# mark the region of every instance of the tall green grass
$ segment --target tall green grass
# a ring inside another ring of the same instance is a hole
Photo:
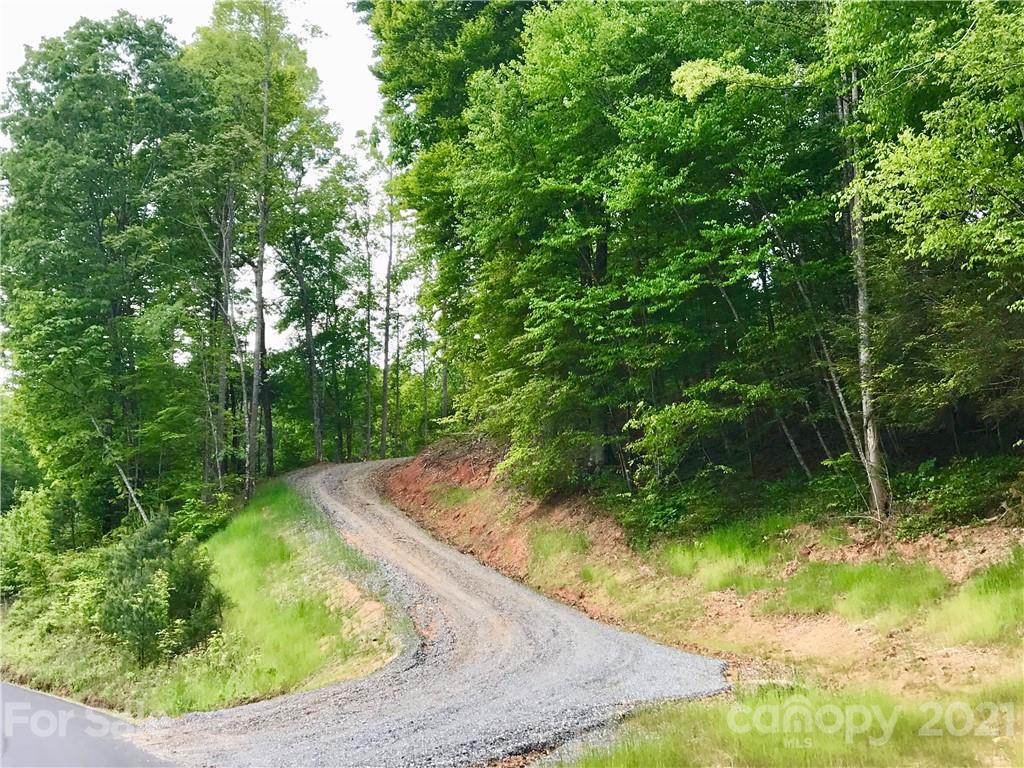
[[[836,613],[852,620],[871,620],[877,627],[885,629],[902,624],[922,609],[936,603],[949,587],[947,579],[936,569],[924,563],[870,562],[858,564],[820,562],[809,562],[783,583],[780,595],[766,603],[766,609],[771,612],[806,613]]]
[[[1016,547],[1010,560],[992,565],[972,577],[953,595],[931,611],[925,624],[926,631],[948,643],[964,643],[1019,642],[1024,634],[1024,548]]]
[[[1024,705],[1018,680],[966,697],[949,696],[935,702],[941,714],[936,735],[924,735],[921,729],[933,725],[931,704],[899,700],[877,691],[847,691],[831,693],[816,689],[765,687],[737,691],[736,697],[669,705],[639,713],[626,721],[615,744],[590,748],[572,764],[576,768],[685,768],[689,766],[728,765],[736,768],[845,767],[1021,765],[1024,755],[1021,741],[1013,735],[1019,724],[1012,722],[1014,710]],[[948,708],[957,714],[952,720],[955,729],[960,729],[969,714],[972,727],[965,735],[954,735],[946,729],[944,714]],[[801,733],[794,727],[800,712],[809,712],[814,719]],[[772,713],[779,713],[779,727],[772,728]],[[893,723],[888,736],[884,723]],[[863,723],[847,730],[847,724]],[[984,722],[989,728],[976,731]],[[985,723],[992,712],[995,718]]]
[[[215,567],[216,581],[232,601],[225,615],[221,640],[198,653],[185,658],[152,695],[154,708],[175,712],[210,709],[226,701],[243,701],[294,690],[325,667],[373,650],[362,646],[372,641],[347,631],[352,618],[329,605],[332,573],[369,570],[371,564],[334,534],[322,517],[284,481],[270,481],[260,486],[248,506],[206,544]]]
[[[666,570],[673,575],[694,578],[706,590],[719,590],[733,588],[743,595],[767,587],[775,582],[775,573],[784,553],[783,548],[776,541],[776,535],[787,527],[790,519],[780,516],[773,516],[765,518],[738,522],[722,527],[688,542],[671,542],[661,550],[661,561]]]
[[[530,552],[529,571],[531,581],[545,588],[556,588],[572,582],[579,575],[579,566],[573,564],[581,556],[586,554],[590,546],[587,535],[583,532],[561,527],[538,524],[533,528],[530,538]]]

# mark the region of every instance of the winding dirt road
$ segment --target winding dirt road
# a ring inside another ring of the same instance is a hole
[[[151,722],[135,736],[141,747],[177,764],[327,766],[458,766],[473,765],[561,743],[616,718],[634,706],[663,700],[699,697],[726,689],[722,663],[661,646],[640,636],[616,630],[542,596],[436,540],[375,493],[372,475],[394,461],[322,466],[294,474],[291,480],[332,519],[343,536],[378,563],[379,576],[396,607],[411,616],[417,630],[402,654],[378,672],[361,679],[231,709]]]

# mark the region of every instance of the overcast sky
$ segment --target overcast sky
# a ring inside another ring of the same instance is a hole
[[[348,3],[343,0],[286,0],[286,9],[295,29],[299,30],[309,22],[323,29],[324,36],[307,41],[308,60],[318,70],[331,119],[342,127],[342,144],[348,149],[357,130],[370,128],[381,105],[375,79],[369,71],[372,55],[372,38]],[[97,19],[108,18],[123,9],[142,17],[169,17],[169,30],[182,42],[190,40],[196,27],[209,22],[213,0],[0,0],[0,63],[6,89],[7,74],[22,65],[24,46],[35,46],[42,38],[60,35],[82,16]]]
[[[357,131],[370,129],[381,104],[376,80],[370,72],[373,42],[368,30],[346,0],[285,0],[285,6],[294,31],[301,31],[308,23],[319,27],[324,35],[306,41],[309,62],[318,71],[331,120],[342,127],[341,147],[350,151]],[[79,18],[105,19],[123,9],[141,17],[167,17],[169,31],[183,42],[190,40],[196,27],[209,23],[213,0],[0,0],[0,68],[5,92],[8,74],[23,64],[25,46],[35,47],[42,38],[62,35]],[[268,317],[267,340],[269,349],[281,349],[288,341],[272,327],[276,318]],[[278,294],[272,284],[273,269],[271,265],[267,289],[270,299]],[[241,283],[251,282],[251,277],[244,269],[239,277]],[[0,383],[6,377],[0,365]]]

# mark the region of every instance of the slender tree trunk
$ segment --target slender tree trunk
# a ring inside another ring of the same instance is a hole
[[[247,434],[247,450],[245,488],[245,498],[251,498],[254,489],[258,447],[257,432],[260,401],[260,388],[263,378],[263,352],[265,345],[265,327],[263,285],[268,216],[269,148],[269,87],[271,63],[267,21],[264,17],[262,34],[264,38],[264,70],[261,85],[262,104],[261,125],[261,144],[258,240],[254,271],[255,289],[256,338],[253,350],[253,380]]]
[[[802,471],[808,479],[812,479],[812,474],[799,448],[784,419],[780,413],[776,410],[776,419],[779,424]]]
[[[372,419],[373,415],[372,398],[372,367],[371,350],[372,328],[371,306],[372,300],[372,259],[368,237],[365,241],[366,257],[366,297],[365,320],[365,438],[363,450],[363,460],[369,460],[372,448]],[[366,226],[369,227],[369,219]]]
[[[862,464],[866,463],[864,450],[840,384],[837,369],[833,361],[828,344],[819,326],[813,304],[801,280],[798,276],[795,282],[810,315],[815,336],[821,346],[828,373],[842,412],[849,430],[848,435],[844,430],[844,437],[852,437],[855,445],[855,451],[851,449],[851,454],[855,453]],[[763,204],[761,206],[769,232],[782,252],[786,254],[794,264],[799,264],[799,259],[782,239],[775,227],[767,216],[767,212]],[[845,122],[843,101],[840,97],[839,102],[840,118]]]
[[[442,419],[447,418],[449,414],[449,399],[448,376],[448,369],[446,361],[444,358],[444,352],[442,349],[441,378],[441,391],[440,414]]]
[[[208,345],[202,354],[202,374],[204,390],[204,401],[206,405],[210,432],[205,443],[204,454],[204,498],[206,495],[212,469],[217,481],[218,490],[224,492],[223,476],[220,463],[223,443],[220,433],[223,428],[224,414],[219,402],[217,413],[213,410],[208,371],[208,360],[210,350],[219,360],[220,364],[224,366],[221,344],[214,343],[214,347]],[[212,320],[218,336],[222,327],[214,310]]]
[[[838,382],[827,368],[822,374],[822,380],[825,392],[833,408],[836,422],[843,437],[849,453],[863,464],[864,460],[858,437],[848,410],[845,407],[845,400],[837,396],[836,389]],[[813,340],[809,340],[812,359],[817,366],[821,368],[821,361],[814,345]]]
[[[428,410],[429,406],[428,397],[428,362],[426,338],[425,332],[422,339],[423,343],[421,355],[422,373],[422,439],[425,446],[428,442],[429,415]]]
[[[148,525],[149,520],[136,494],[133,486],[120,463],[115,461],[114,464],[123,483],[131,503],[138,511],[143,522]],[[90,415],[90,419],[93,425],[95,430],[106,448],[109,450],[110,443],[108,439],[101,429],[97,420]]]
[[[312,316],[304,273],[298,260],[298,241],[293,235],[293,254],[295,258],[294,274],[298,288],[303,317],[304,340],[306,349],[308,383],[312,410],[312,420],[314,443],[314,459],[315,463],[323,462],[323,427],[322,404],[317,369],[315,344],[312,325]]]
[[[811,425],[817,437],[826,459],[831,460],[833,456],[814,418],[814,416],[808,401],[806,399],[803,401],[808,415],[808,421]]]
[[[235,192],[233,185],[227,189],[222,210],[220,254],[221,283],[220,310],[221,325],[219,338],[217,420],[216,425],[219,475],[227,473],[227,458],[226,454],[227,434],[226,416],[227,412],[227,402],[228,360],[234,337],[232,311],[232,264],[235,206]]]
[[[396,312],[395,321],[395,364],[393,374],[393,388],[395,395],[395,401],[392,422],[393,440],[392,455],[401,455],[402,451],[401,431],[402,421],[400,393],[401,383],[400,379],[401,373],[401,315]]]
[[[266,458],[266,476],[271,477],[275,476],[273,426],[272,415],[272,391],[268,379],[267,369],[265,365],[261,369],[262,378],[261,387],[261,401],[263,412],[262,420],[264,435],[264,446]],[[266,360],[266,349],[264,344],[262,351],[262,357]]]
[[[334,400],[335,424],[335,445],[334,460],[339,463],[342,459],[344,454],[343,442],[344,422],[342,415],[341,394],[336,359],[332,359],[331,366],[331,379],[332,395]]]
[[[389,405],[388,389],[389,385],[389,349],[391,288],[394,244],[394,226],[393,201],[389,200],[388,218],[389,222],[388,247],[388,254],[385,278],[385,295],[383,337],[382,398],[381,403],[381,421],[379,447],[379,454],[382,459],[387,456]]]
[[[871,492],[871,508],[877,515],[888,515],[890,504],[890,493],[887,481],[873,386],[873,369],[868,272],[862,200],[857,192],[850,196],[847,212],[852,256],[856,283],[857,297],[858,362],[861,390],[865,468]],[[839,99],[840,115],[844,125],[848,125],[858,105],[860,94],[857,72],[854,68],[849,75],[849,91]],[[846,167],[848,183],[854,183],[858,175],[854,148],[849,146]]]
[[[233,267],[231,258],[233,253],[236,197],[234,186],[229,186],[225,194],[220,250],[221,268],[221,310],[226,328],[227,340],[233,348],[238,367],[242,418],[247,420],[249,411],[248,388],[246,382],[245,351],[242,338],[234,321],[233,292]],[[227,374],[227,359],[230,355],[226,345],[223,351],[225,365],[218,385],[224,389],[218,395],[218,405],[223,401],[223,411],[225,418],[230,411],[231,417],[230,426],[225,422],[222,444],[225,448],[223,459],[222,473],[227,475],[230,465],[235,473],[239,471],[237,421],[238,396]],[[229,441],[232,449],[232,457],[230,461],[226,449]]]

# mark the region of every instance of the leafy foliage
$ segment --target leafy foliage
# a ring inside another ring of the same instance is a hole
[[[461,374],[455,401],[461,422],[509,444],[503,468],[512,480],[540,494],[582,486],[607,489],[612,474],[635,502],[633,528],[655,532],[698,528],[725,514],[701,479],[724,469],[735,478],[780,478],[796,470],[836,489],[835,510],[853,511],[871,496],[860,481],[867,432],[861,412],[865,395],[872,397],[892,476],[905,466],[1008,451],[1021,432],[1020,314],[1016,309],[1020,160],[1019,67],[992,64],[1019,61],[1020,6],[980,3],[553,4],[523,7],[519,15],[500,2],[434,9],[417,3],[368,2],[361,5],[378,43],[377,73],[394,121],[387,124],[406,168],[394,188],[416,215],[416,249],[431,268],[421,299],[434,316],[446,358]],[[866,213],[863,274],[853,274],[851,200]],[[949,497],[946,520],[970,518],[969,508],[992,502]],[[911,490],[896,488],[907,497],[896,507],[928,517]],[[861,369],[864,351],[873,358],[873,370]]]
[[[188,650],[204,640],[218,627],[225,604],[225,596],[212,582],[212,564],[191,536],[176,540],[171,537],[169,520],[161,515],[132,534],[109,554],[104,574],[103,595],[98,607],[98,624],[101,629],[127,645],[140,663],[152,662],[163,656]]]

